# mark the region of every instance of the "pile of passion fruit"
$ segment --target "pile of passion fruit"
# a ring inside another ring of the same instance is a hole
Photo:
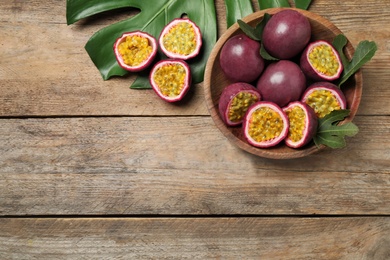
[[[282,142],[293,148],[303,147],[311,141],[317,130],[318,120],[335,110],[346,109],[346,99],[343,93],[333,82],[339,78],[343,70],[343,66],[338,52],[328,41],[318,40],[311,42],[311,26],[309,20],[302,14],[294,10],[287,9],[272,15],[264,27],[261,42],[253,39],[242,33],[236,35],[228,39],[222,47],[219,58],[221,69],[230,82],[222,91],[218,104],[219,114],[227,126],[242,126],[243,132],[248,143],[256,147],[265,148],[272,147]],[[276,59],[271,62],[263,59],[260,53],[262,43],[266,52]]]
[[[137,72],[145,70],[152,65],[159,48],[167,58],[160,60],[154,64],[149,74],[149,80],[153,89],[159,97],[168,102],[175,102],[180,100],[185,96],[189,89],[191,84],[191,69],[186,61],[198,55],[202,45],[202,39],[200,29],[194,22],[187,18],[178,18],[173,20],[163,28],[157,41],[155,37],[143,31],[134,31],[125,33],[115,41],[113,48],[118,64],[124,69],[131,72]]]

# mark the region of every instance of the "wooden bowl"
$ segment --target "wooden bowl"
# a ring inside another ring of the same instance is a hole
[[[233,143],[243,150],[261,157],[276,159],[287,159],[303,157],[317,152],[326,148],[325,146],[318,147],[312,142],[304,147],[297,149],[287,147],[283,142],[271,148],[258,148],[251,145],[245,140],[241,127],[229,127],[225,125],[218,111],[218,102],[223,89],[231,83],[222,72],[219,61],[219,57],[222,47],[227,40],[233,36],[242,32],[237,23],[235,23],[219,38],[210,55],[206,65],[204,81],[204,88],[206,103],[212,118],[214,122],[221,132]],[[290,8],[295,10],[307,17],[311,25],[312,31],[312,37],[311,41],[321,39],[331,41],[338,35],[342,33],[336,26],[326,19],[314,13],[300,9]],[[351,122],[357,111],[361,98],[363,81],[360,69],[347,82],[343,84],[341,88],[345,95],[347,100],[347,108],[351,110],[350,114],[342,123]],[[259,23],[266,12],[271,15],[287,8],[273,8],[256,12],[241,19],[253,27]],[[345,54],[350,60],[354,52],[354,49],[349,41],[344,49]]]

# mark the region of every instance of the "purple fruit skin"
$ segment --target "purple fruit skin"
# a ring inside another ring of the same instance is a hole
[[[329,81],[333,81],[339,78],[343,69],[343,65],[339,56],[336,50],[334,52],[339,62],[339,67],[340,65],[342,69],[340,70],[338,74],[334,75],[333,77],[329,77],[327,78],[324,76],[319,75],[312,67],[309,62],[307,58],[307,54],[312,45],[316,43],[317,42],[313,42],[306,47],[301,56],[300,61],[300,66],[305,75],[309,78],[316,81],[325,81],[323,80]],[[321,40],[324,44],[327,43],[334,49],[334,47],[329,43],[325,41]]]
[[[310,85],[304,92],[302,96],[302,102],[305,102],[306,97],[307,93],[313,89],[320,87],[324,87],[334,91],[334,92],[338,93],[342,103],[340,105],[341,109],[345,109],[347,105],[346,97],[345,96],[343,92],[334,84],[329,82],[324,81],[322,82],[316,82]]]
[[[253,85],[243,82],[237,82],[239,83],[235,83],[231,84],[224,88],[222,92],[220,97],[218,106],[220,115],[225,124],[229,126],[234,126],[239,125],[242,123],[242,119],[240,122],[234,122],[234,123],[228,120],[227,115],[228,117],[227,113],[229,108],[230,101],[240,92],[243,91],[250,92],[257,96],[259,100],[257,101],[261,101],[261,96],[257,88],[256,89]]]
[[[268,52],[270,54],[276,58],[281,59],[290,59],[296,56],[305,48],[309,41],[311,36],[311,28],[309,20],[305,16],[294,10],[284,10],[277,13],[272,16],[264,28],[262,40],[265,48]]]
[[[243,34],[239,34],[229,39],[222,47],[219,59],[221,68],[224,73],[228,79],[232,82],[243,82],[250,83],[254,81],[259,77],[262,72],[264,68],[264,59],[260,55],[260,43],[256,41],[251,39],[247,36]]]
[[[317,131],[318,123],[318,119],[315,113],[315,112],[310,106],[303,102],[299,101],[295,101],[288,104],[287,108],[283,108],[284,111],[294,106],[299,104],[304,107],[305,112],[306,110],[306,115],[308,118],[309,125],[308,127],[306,136],[299,142],[295,143],[288,141],[288,136],[286,137],[285,142],[287,146],[294,148],[299,148],[304,146],[310,142],[316,133]]]
[[[298,65],[291,61],[285,60],[281,60],[279,61],[268,65],[264,72],[263,72],[256,85],[259,90],[263,100],[273,102],[282,107],[286,106],[290,102],[299,100],[303,92],[306,88],[306,80],[305,76],[302,71]]]

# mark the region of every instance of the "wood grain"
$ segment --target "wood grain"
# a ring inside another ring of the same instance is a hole
[[[74,219],[70,218],[58,219],[45,218],[29,219],[0,219],[0,227],[3,231],[0,235],[0,258],[5,259],[166,259],[320,259],[333,260],[376,259],[382,260],[390,258],[390,218],[366,217],[368,218],[349,217],[347,218],[231,218],[200,219],[189,218],[179,219],[175,218],[109,219]]]
[[[0,215],[132,214],[390,214],[390,143],[388,138],[390,126],[389,117],[367,117],[359,116],[356,121],[361,130],[358,135],[348,140],[348,149],[336,150],[327,150],[309,157],[295,160],[272,160],[256,157],[242,151],[231,144],[217,131],[209,117],[141,118],[103,118],[15,119],[4,120],[0,127],[0,189],[2,194]]]

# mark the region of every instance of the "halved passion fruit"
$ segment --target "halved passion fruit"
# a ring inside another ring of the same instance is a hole
[[[164,100],[168,102],[173,102],[181,100],[189,90],[191,83],[191,75],[190,68],[187,63],[181,60],[173,59],[166,60],[162,60],[156,63],[152,69],[149,77],[150,83],[156,93]]]
[[[125,33],[115,41],[114,46],[114,52],[118,63],[123,69],[134,72],[140,71],[148,67],[152,62],[156,55],[157,51],[157,42],[155,38],[147,33],[140,31],[134,31]]]
[[[218,107],[219,105],[219,111],[222,118],[226,125],[233,126],[240,125],[242,122],[246,112],[251,105],[261,100],[261,96],[258,90],[253,86],[247,83],[240,82],[238,83],[234,83],[225,87],[220,97]]]
[[[164,54],[169,58],[173,58],[185,60],[192,58],[198,55],[199,52],[202,45],[202,39],[201,32],[199,28],[194,22],[187,18],[178,18],[171,21],[162,31],[159,38],[159,45]]]
[[[245,116],[243,123],[243,129],[246,140],[247,139],[248,143],[256,147],[262,148],[266,148],[271,147],[276,145],[286,138],[289,128],[289,122],[286,114],[279,106],[272,102],[260,101],[250,106]]]
[[[285,139],[286,145],[293,148],[299,148],[307,144],[311,141],[317,130],[318,123],[318,119],[313,109],[306,104],[300,101],[290,102],[287,107],[283,108],[283,110],[286,114],[289,120],[289,130],[288,135]]]
[[[335,85],[329,82],[316,82],[309,86],[303,94],[301,101],[307,104],[312,108],[313,108],[318,118],[322,118],[328,114],[335,110],[346,109],[346,100],[345,96],[341,90]]]
[[[327,42],[322,40],[318,40],[308,45],[302,54],[300,61],[301,68],[304,73],[310,78],[314,80],[324,81],[331,81],[335,80],[339,78],[343,70],[343,65],[341,61],[340,57],[337,51],[331,44]]]

